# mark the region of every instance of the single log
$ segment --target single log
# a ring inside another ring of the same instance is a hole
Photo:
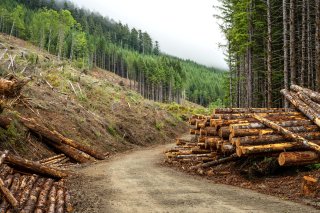
[[[299,149],[306,147],[302,144],[298,142],[290,142],[288,143],[284,143],[268,144],[264,145],[248,146],[237,146],[236,151],[237,155],[240,157],[244,155],[249,155],[259,153],[276,152],[280,152],[288,150]]]
[[[86,163],[91,161],[91,160],[90,156],[83,152],[79,150],[68,145],[64,144],[51,143],[50,141],[44,141],[46,142],[51,146],[64,153],[65,155],[74,160],[77,162],[82,163]]]
[[[225,154],[235,153],[236,149],[234,145],[233,145],[229,142],[224,142],[221,147],[221,151]]]
[[[280,126],[275,123],[264,118],[256,114],[254,114],[253,117],[265,125],[273,129],[274,129],[284,135],[285,135],[286,138],[289,138],[299,143],[301,143],[301,145],[309,147],[318,153],[320,153],[320,146],[314,143],[309,141],[305,138],[286,129]],[[311,133],[307,134],[310,135]]]
[[[320,115],[315,111],[307,105],[295,94],[294,93],[284,89],[280,91],[288,101],[298,109],[306,116],[311,120],[317,125],[320,127]]]
[[[236,119],[243,119],[250,118],[252,117],[252,113],[244,113],[242,114],[218,114],[212,115],[212,119],[223,119],[227,120]],[[282,116],[299,116],[303,115],[299,112],[281,112],[277,113],[259,113],[260,116],[265,116],[263,117],[269,116],[267,117],[272,117],[277,116],[275,117]]]
[[[64,206],[65,208],[65,204],[64,202],[65,200],[63,187],[59,186],[57,191],[56,204],[56,213],[64,213],[65,211]]]
[[[318,179],[311,176],[304,176],[302,179],[302,183],[301,187],[302,189],[302,193],[304,196],[315,197],[318,193],[319,195],[320,187],[319,181]]]
[[[207,137],[205,141],[205,149],[216,150],[216,143],[221,140],[223,140],[219,137]]]
[[[88,146],[81,144],[70,139],[65,137],[56,131],[52,131],[45,127],[45,126],[38,124],[35,120],[31,119],[28,119],[20,116],[19,115],[18,120],[32,132],[38,135],[40,135],[44,138],[50,141],[59,145],[62,143],[70,146],[81,151],[90,155],[100,160],[105,159],[104,155],[96,150],[95,150]],[[12,120],[11,118],[3,116],[0,116],[0,126],[4,128],[7,128],[10,124]]]
[[[48,207],[47,212],[50,213],[55,213],[56,201],[56,196],[57,192],[56,194],[57,191],[56,184],[54,184],[51,189],[48,196],[48,201],[47,205]]]
[[[34,213],[44,213],[46,209],[47,200],[49,192],[52,186],[54,181],[52,181],[54,180],[49,178],[49,179],[46,180],[40,192],[36,206]]]
[[[1,178],[0,179],[0,190],[4,197],[7,201],[13,208],[17,208],[19,204],[17,200],[16,200],[14,196],[10,191],[5,185],[5,184]]]
[[[101,160],[105,159],[104,155],[98,151],[91,148],[91,147],[78,143],[71,139],[65,137],[61,134],[56,131],[55,130],[51,131],[42,125],[40,125],[34,120],[21,117],[19,117],[20,121],[27,127],[31,130],[38,134],[40,134],[50,140],[57,143],[58,144],[63,143],[79,150],[92,156],[97,159]]]
[[[270,128],[262,129],[238,129],[231,128],[230,127],[231,131],[229,138],[229,142],[230,140],[231,142],[232,138],[237,137],[251,136],[266,135],[277,134],[277,131],[274,130]],[[286,129],[295,133],[312,132],[320,131],[320,128],[316,125],[311,125],[309,126],[300,126],[286,127]]]
[[[68,176],[66,173],[56,169],[42,165],[41,164],[37,162],[24,159],[20,157],[9,154],[8,154],[6,158],[5,159],[6,162],[13,165],[18,166],[23,168],[34,172],[37,173],[49,176],[55,178],[63,178]]]
[[[212,127],[207,127],[205,128],[206,132],[206,136],[217,136],[217,133],[216,128]]]
[[[17,191],[20,184],[20,174],[17,173],[13,175],[12,183],[9,190],[10,194],[5,195],[6,200],[5,201],[1,203],[0,208],[0,212],[6,212],[6,211],[10,204],[15,210],[18,206],[18,202],[15,197],[15,195]],[[9,197],[6,196],[9,195]],[[13,197],[10,197],[11,196]]]
[[[47,158],[40,160],[39,163],[45,163],[52,160],[66,156],[64,154],[60,154],[58,155],[57,155]]]
[[[72,204],[71,201],[71,197],[69,192],[67,191],[69,190],[65,190],[65,209],[67,213],[69,213],[73,212],[74,209]]]
[[[286,127],[287,130],[292,132],[294,133],[298,133],[315,132],[319,132],[320,130],[320,128],[316,125],[311,125],[309,126],[298,126],[290,127]],[[271,129],[262,129],[259,131],[259,135],[276,134],[277,134],[277,130]]]
[[[296,92],[302,92],[309,96],[312,100],[318,103],[320,103],[320,93],[316,92],[306,88],[301,87],[297,85],[292,85],[291,84],[290,89]]]
[[[40,164],[45,165],[50,166],[50,165],[58,163],[66,159],[68,159],[68,157],[64,156],[63,157],[54,159],[50,161],[44,162],[46,163],[42,163]]]
[[[23,213],[30,213],[34,212],[35,207],[42,187],[45,181],[45,179],[40,177],[34,185],[30,193],[30,197],[29,198],[25,204],[20,212]]]
[[[20,198],[19,202],[19,206],[23,207],[28,199],[31,191],[34,186],[34,185],[38,179],[38,176],[36,175],[35,175],[31,176],[31,177],[26,185],[26,186],[23,190],[19,196]]]
[[[297,111],[295,109],[277,108],[218,108],[214,110],[214,114],[231,114],[248,113],[271,113],[288,112],[293,112]]]
[[[237,155],[235,154],[233,154],[227,157],[216,160],[210,162],[204,163],[203,164],[191,167],[190,168],[191,170],[201,168],[205,168],[214,166],[224,163],[232,161],[239,159]]]
[[[191,150],[192,154],[202,154],[211,153],[211,150],[203,149],[202,149],[195,148]]]
[[[238,145],[242,145],[261,144],[272,143],[280,141],[290,141],[290,140],[294,141],[296,140],[289,136],[276,134],[277,135],[270,135],[252,136],[248,136],[236,138],[235,137],[233,141],[232,139],[232,143]],[[294,134],[298,136],[296,137],[301,137],[306,139],[309,140],[320,140],[320,132],[307,132],[305,133]]]
[[[298,92],[297,95],[301,100],[305,103],[317,113],[319,114],[320,112],[320,104],[317,103],[311,100],[307,95],[302,92]]]
[[[194,154],[180,155],[175,156],[175,158],[179,159],[186,158],[202,157],[211,157],[215,156],[211,153],[206,153],[208,154]]]
[[[228,139],[230,134],[230,131],[229,126],[224,126],[226,127],[221,127],[218,132],[218,135],[222,138]]]
[[[295,165],[293,166],[301,165],[305,165],[312,164],[320,162],[320,159],[318,154],[314,152],[310,151],[306,151],[302,152],[286,152],[280,153],[280,154],[278,158],[278,162],[280,166],[290,166]]]
[[[252,122],[254,123],[242,124],[236,124],[230,125],[230,130],[231,132],[236,130],[237,129],[260,129],[267,128],[264,124],[256,122]],[[283,127],[303,126],[306,126],[313,125],[313,122],[309,120],[291,120],[287,121],[279,122],[274,122]]]

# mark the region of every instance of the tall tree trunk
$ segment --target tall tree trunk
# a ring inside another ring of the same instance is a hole
[[[289,80],[288,70],[289,66],[288,65],[288,51],[289,43],[287,37],[288,33],[287,16],[287,0],[283,0],[283,43],[284,41],[283,50],[284,54],[283,61],[284,65],[283,69],[284,77],[284,87],[287,91],[289,89],[289,85],[288,78]],[[288,101],[285,98],[284,103],[284,107],[287,108],[289,107]]]
[[[14,30],[15,24],[15,22],[13,22],[10,32],[10,34],[9,38],[11,38],[12,35]]]
[[[290,83],[292,84],[296,84],[296,62],[295,39],[295,0],[290,0],[290,39]]]
[[[252,1],[250,1],[248,11],[248,23],[249,23],[248,27],[249,41],[250,45],[248,45],[247,50],[247,97],[246,106],[248,107],[252,107],[252,67],[252,49],[251,45],[253,33],[252,20]]]
[[[301,67],[300,72],[301,70],[300,77],[300,82],[301,86],[304,86],[305,84],[305,64],[306,46],[306,1],[302,1],[302,27],[301,44]]]
[[[316,87],[317,91],[320,91],[320,2],[319,0],[315,0],[315,13],[316,17],[315,22],[316,22],[315,29],[315,57],[316,75]]]
[[[271,11],[271,7],[270,0],[267,0],[267,23],[268,27],[267,46],[267,107],[270,108],[272,107],[272,34]]]
[[[308,46],[307,51],[307,62],[308,60],[307,69],[307,84],[308,88],[311,88],[312,86],[312,77],[311,79],[312,73],[312,54],[311,29],[311,25],[310,20],[311,22],[310,15],[310,1],[308,0],[306,0],[307,12],[307,46]]]

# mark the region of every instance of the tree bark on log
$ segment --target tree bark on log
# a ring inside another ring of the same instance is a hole
[[[230,131],[234,131],[236,129],[260,129],[267,128],[265,125],[259,122],[252,122],[254,123],[240,124],[236,124],[230,125]],[[276,122],[274,122],[283,127],[304,126],[307,126],[315,124],[312,121],[308,120],[289,120],[291,121]]]
[[[316,163],[320,162],[320,159],[318,154],[314,152],[310,151],[305,151],[303,152],[286,152],[280,153],[279,157],[278,158],[278,162],[280,166],[291,166],[304,165]]]
[[[217,108],[214,110],[214,114],[231,114],[248,113],[271,113],[288,112],[296,112],[296,110],[295,109],[277,108]]]
[[[269,128],[265,128],[267,129],[232,129],[230,134],[229,141],[230,141],[235,137],[255,136],[257,136],[277,134],[277,131]],[[295,133],[317,132],[320,130],[320,128],[316,125],[311,125],[309,126],[300,126],[290,127],[286,127],[286,129]]]
[[[20,157],[9,154],[8,154],[5,160],[8,163],[25,169],[28,170],[51,177],[56,178],[63,178],[68,176],[65,172],[42,165],[40,163],[24,159]]]
[[[30,194],[29,198],[20,212],[23,213],[30,213],[34,212],[35,206],[41,190],[41,188],[44,183],[45,179],[40,177],[34,185],[30,193]]]
[[[18,202],[10,191],[5,185],[5,184],[1,178],[0,179],[0,190],[3,195],[3,196],[7,201],[13,208],[17,208],[19,205],[19,203]]]
[[[63,187],[59,186],[58,185],[56,200],[56,213],[64,213],[65,211],[64,207],[65,205],[64,200],[65,202],[64,191]]]
[[[237,155],[235,154],[233,154],[227,157],[216,160],[209,162],[201,164],[201,165],[190,167],[191,170],[201,168],[205,168],[219,165],[220,164],[232,161],[239,159]]]
[[[297,92],[302,92],[309,96],[314,102],[315,100],[315,102],[320,104],[320,93],[318,92],[316,92],[307,88],[304,88],[297,85],[291,85],[290,88],[292,91]]]
[[[40,192],[37,202],[36,207],[34,213],[42,213],[46,212],[46,208],[48,196],[50,190],[53,184],[53,179],[47,179],[44,184]]]
[[[248,136],[236,138],[233,139],[236,140],[235,144],[245,145],[258,144],[272,143],[280,141],[296,141],[295,139],[287,135],[283,135],[278,134],[274,135],[270,135],[252,136]],[[309,140],[320,140],[320,132],[308,132],[304,133],[301,133],[297,134],[291,133],[298,137],[299,138],[303,138]],[[234,144],[234,141],[231,142]]]
[[[212,115],[212,119],[223,119],[227,120],[240,119],[245,119],[250,118],[252,117],[252,113],[244,113],[242,114],[218,114]],[[303,115],[299,112],[280,112],[278,113],[261,113],[258,115],[262,116],[266,117],[266,116],[270,117],[279,116],[299,116]]]
[[[307,95],[302,92],[297,92],[299,93],[296,93],[299,98],[306,104],[311,108],[318,114],[320,114],[320,104],[317,103],[311,100]]]
[[[83,145],[70,139],[65,137],[56,131],[52,131],[47,128],[43,126],[38,124],[35,120],[31,119],[24,118],[20,116],[18,118],[19,122],[20,122],[29,129],[29,130],[37,135],[41,135],[42,137],[59,145],[62,143],[70,146],[90,155],[99,160],[105,159],[105,156],[101,153],[89,147],[90,146]],[[10,124],[12,120],[11,118],[3,116],[0,116],[0,126],[4,128],[7,128]]]
[[[31,176],[31,177],[26,185],[25,189],[23,190],[19,196],[20,197],[19,204],[22,208],[24,206],[29,197],[31,191],[34,185],[38,179],[38,176],[36,175],[35,175]]]
[[[284,135],[285,137],[290,138],[295,141],[299,143],[304,146],[310,147],[313,150],[318,153],[320,153],[320,146],[314,143],[309,141],[303,137],[299,136],[299,135],[292,132],[280,126],[275,123],[268,120],[256,114],[255,114],[252,116],[265,125],[273,129],[274,129]]]
[[[299,149],[306,147],[301,144],[302,143],[294,142],[288,143],[284,143],[270,144],[263,145],[249,146],[238,146],[236,149],[236,155],[240,157],[244,155],[248,155],[260,153],[276,152],[280,152],[288,150]]]
[[[52,160],[62,157],[66,156],[64,154],[60,154],[58,155],[57,155],[47,158],[40,160],[39,163],[45,163]]]
[[[57,192],[56,194],[57,191],[56,184],[54,184],[51,189],[48,196],[47,208],[48,206],[47,212],[50,213],[55,213],[56,201],[56,196]]]
[[[302,101],[300,100],[298,96],[287,90],[281,90],[281,92],[288,101],[298,109],[306,116],[311,120],[318,126],[320,127],[320,115],[318,114],[311,108]]]

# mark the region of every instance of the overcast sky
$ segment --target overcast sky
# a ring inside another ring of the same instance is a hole
[[[134,27],[148,32],[154,40],[159,40],[161,51],[166,53],[187,59],[191,59],[205,65],[223,68],[227,68],[222,49],[218,47],[219,43],[225,43],[224,37],[220,30],[216,19],[212,16],[218,12],[212,6],[217,4],[218,0],[126,0],[72,0],[76,5],[96,11],[117,21],[128,24],[130,28]]]

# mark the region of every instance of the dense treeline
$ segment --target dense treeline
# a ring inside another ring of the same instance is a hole
[[[86,69],[96,66],[113,72],[118,75],[130,79],[131,85],[145,97],[156,101],[179,102],[185,98],[203,105],[207,105],[216,100],[224,97],[222,81],[224,73],[216,69],[203,66],[161,53],[159,43],[153,41],[149,34],[138,29],[128,27],[128,26],[84,9],[79,8],[68,2],[49,0],[0,0],[0,31],[5,33],[31,41],[41,49],[46,50],[51,53],[57,55],[59,59],[73,60],[81,68]]]
[[[318,90],[320,89],[320,4],[318,0],[314,1],[306,0],[244,0],[240,1],[230,0],[221,0],[222,4],[220,8],[222,12],[220,17],[223,21],[222,28],[228,41],[227,49],[229,54],[230,79],[229,80],[229,92],[232,105],[242,107],[274,107],[287,106],[287,104],[282,98],[279,92],[281,88],[288,88],[292,84],[296,84]]]

